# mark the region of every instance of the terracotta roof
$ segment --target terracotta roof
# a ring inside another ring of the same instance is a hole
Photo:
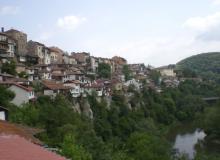
[[[43,131],[44,130],[38,129],[37,129],[26,127],[18,124],[8,123],[10,122],[0,120],[0,135],[18,135],[36,144],[38,144],[42,145],[43,143],[39,140],[32,135],[34,135]]]
[[[0,136],[0,146],[1,150],[0,151],[1,159],[6,160],[65,160],[65,158],[58,155],[45,149],[44,148],[30,142],[25,139],[18,136],[17,136],[3,135],[5,136]]]
[[[49,81],[45,81],[41,83],[45,86],[43,87],[45,87],[52,90],[66,90],[71,89],[71,87],[65,86],[61,83],[57,83]]]
[[[13,82],[12,87],[13,85],[18,87],[24,90],[29,92],[33,91],[33,88],[31,87],[26,87],[16,83],[14,83]]]
[[[16,83],[12,81],[0,81],[0,85],[2,85],[13,86],[13,85],[18,87],[29,92],[29,91],[33,91],[33,88],[31,87],[26,87],[17,83]]]

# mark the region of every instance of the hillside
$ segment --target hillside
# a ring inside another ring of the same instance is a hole
[[[211,52],[209,53],[204,53],[193,56],[192,56],[181,61],[177,63],[176,67],[178,68],[176,69],[189,69],[204,77],[214,78],[214,79],[218,78],[219,80],[220,74],[220,52]]]

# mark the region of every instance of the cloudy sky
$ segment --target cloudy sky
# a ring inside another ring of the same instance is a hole
[[[20,30],[28,34],[28,39],[30,39],[44,43],[48,46],[57,46],[68,52],[86,51],[91,53],[91,55],[105,57],[111,57],[116,55],[124,57],[131,63],[138,63],[142,62],[156,66],[158,66],[175,63],[186,57],[203,52],[214,51],[220,51],[220,0],[34,0],[0,0],[0,26],[5,27],[5,30],[12,28]]]

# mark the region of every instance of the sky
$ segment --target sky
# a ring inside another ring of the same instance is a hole
[[[120,56],[126,58],[129,63],[143,63],[152,65],[156,67],[169,64],[174,64],[185,58],[199,53],[220,51],[220,0],[0,0],[0,27],[4,27],[7,30],[13,28],[27,33],[28,39],[43,43],[48,46],[56,46],[68,52],[88,52],[94,56],[110,58],[114,56]]]

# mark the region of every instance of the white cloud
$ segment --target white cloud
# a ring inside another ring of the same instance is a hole
[[[216,27],[219,27],[220,25],[220,12],[218,12],[214,13],[214,14],[203,17],[194,17],[190,18],[185,22],[183,26],[189,28],[199,31],[207,31]]]
[[[58,19],[57,22],[57,26],[64,29],[69,30],[74,30],[87,20],[86,19],[85,17],[80,17],[72,15],[68,16],[66,16]]]
[[[18,12],[19,14],[20,8],[17,6],[4,6],[0,7],[0,15],[16,15]]]
[[[213,5],[220,5],[220,0],[213,0]]]

